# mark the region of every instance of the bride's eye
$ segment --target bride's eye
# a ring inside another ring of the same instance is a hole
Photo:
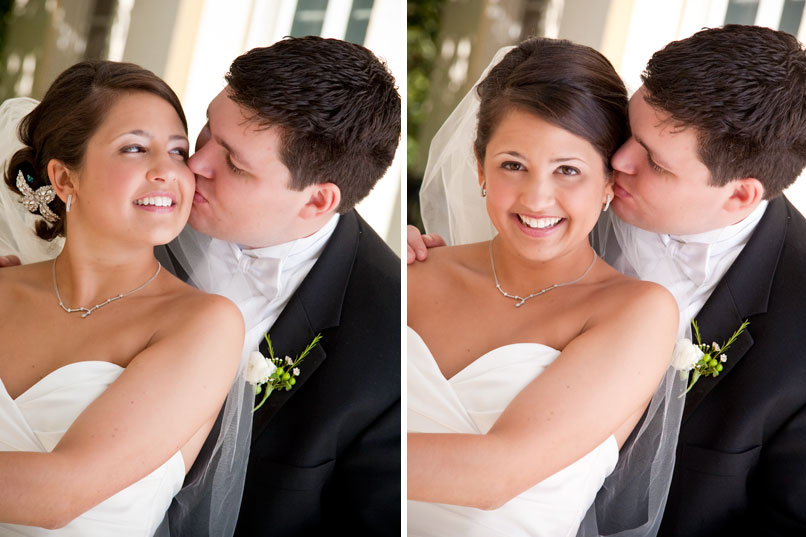
[[[572,166],[567,165],[563,165],[558,167],[558,172],[563,175],[570,176],[579,175],[581,171],[577,168]]]
[[[183,160],[187,160],[189,158],[189,154],[188,150],[182,147],[179,147],[172,149],[168,152],[181,156]]]
[[[145,148],[143,146],[136,144],[130,144],[132,145],[127,145],[121,148],[120,152],[123,153],[136,153],[145,152]]]
[[[511,171],[524,171],[525,167],[521,163],[514,161],[506,161],[501,164],[501,168]]]

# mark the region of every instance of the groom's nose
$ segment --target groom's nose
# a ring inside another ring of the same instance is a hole
[[[194,174],[208,178],[212,178],[212,169],[210,163],[210,159],[208,155],[209,151],[209,144],[199,144],[197,141],[196,152],[187,160],[187,165]]]
[[[625,174],[636,175],[636,163],[644,148],[637,143],[634,138],[630,137],[616,152],[611,159],[611,164],[614,170]]]

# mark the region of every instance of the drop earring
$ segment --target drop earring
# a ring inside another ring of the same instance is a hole
[[[606,203],[604,207],[602,212],[607,212],[609,208],[611,200],[611,196],[609,193],[606,199]]]
[[[485,198],[487,194],[486,187],[486,180],[484,180],[482,181],[481,190],[481,195],[484,199]]]
[[[72,198],[72,194],[68,194],[68,196],[66,204],[66,212],[68,212],[69,213],[71,209]]]

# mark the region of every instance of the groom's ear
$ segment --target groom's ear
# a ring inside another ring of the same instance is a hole
[[[754,207],[764,198],[764,187],[758,179],[754,178],[743,178],[732,181],[730,184],[733,189],[723,208],[729,212],[740,212]]]
[[[301,210],[299,216],[304,219],[312,219],[335,211],[338,207],[341,200],[341,196],[339,187],[333,183],[328,182],[309,186],[310,196],[308,200]]]
[[[55,192],[63,202],[66,202],[68,195],[74,193],[76,190],[75,174],[63,163],[56,159],[52,159],[48,162],[47,171],[50,182],[53,187]]]

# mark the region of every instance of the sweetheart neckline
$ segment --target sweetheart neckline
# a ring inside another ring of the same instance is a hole
[[[1,378],[0,379],[0,385],[2,388],[4,393],[8,396],[10,400],[16,403],[40,384],[57,373],[76,365],[81,364],[107,364],[121,370],[126,369],[116,363],[100,360],[85,360],[68,363],[53,370],[40,379],[25,390],[16,397],[11,396]]]
[[[449,378],[445,376],[440,368],[435,356],[420,334],[407,324],[406,328],[415,335],[421,344],[427,351],[438,372],[446,382],[450,383],[470,367],[477,363],[489,355],[502,349],[521,346],[538,346],[552,351],[558,353],[563,352],[544,343],[530,342],[511,343],[496,347],[484,353],[477,357]]]

